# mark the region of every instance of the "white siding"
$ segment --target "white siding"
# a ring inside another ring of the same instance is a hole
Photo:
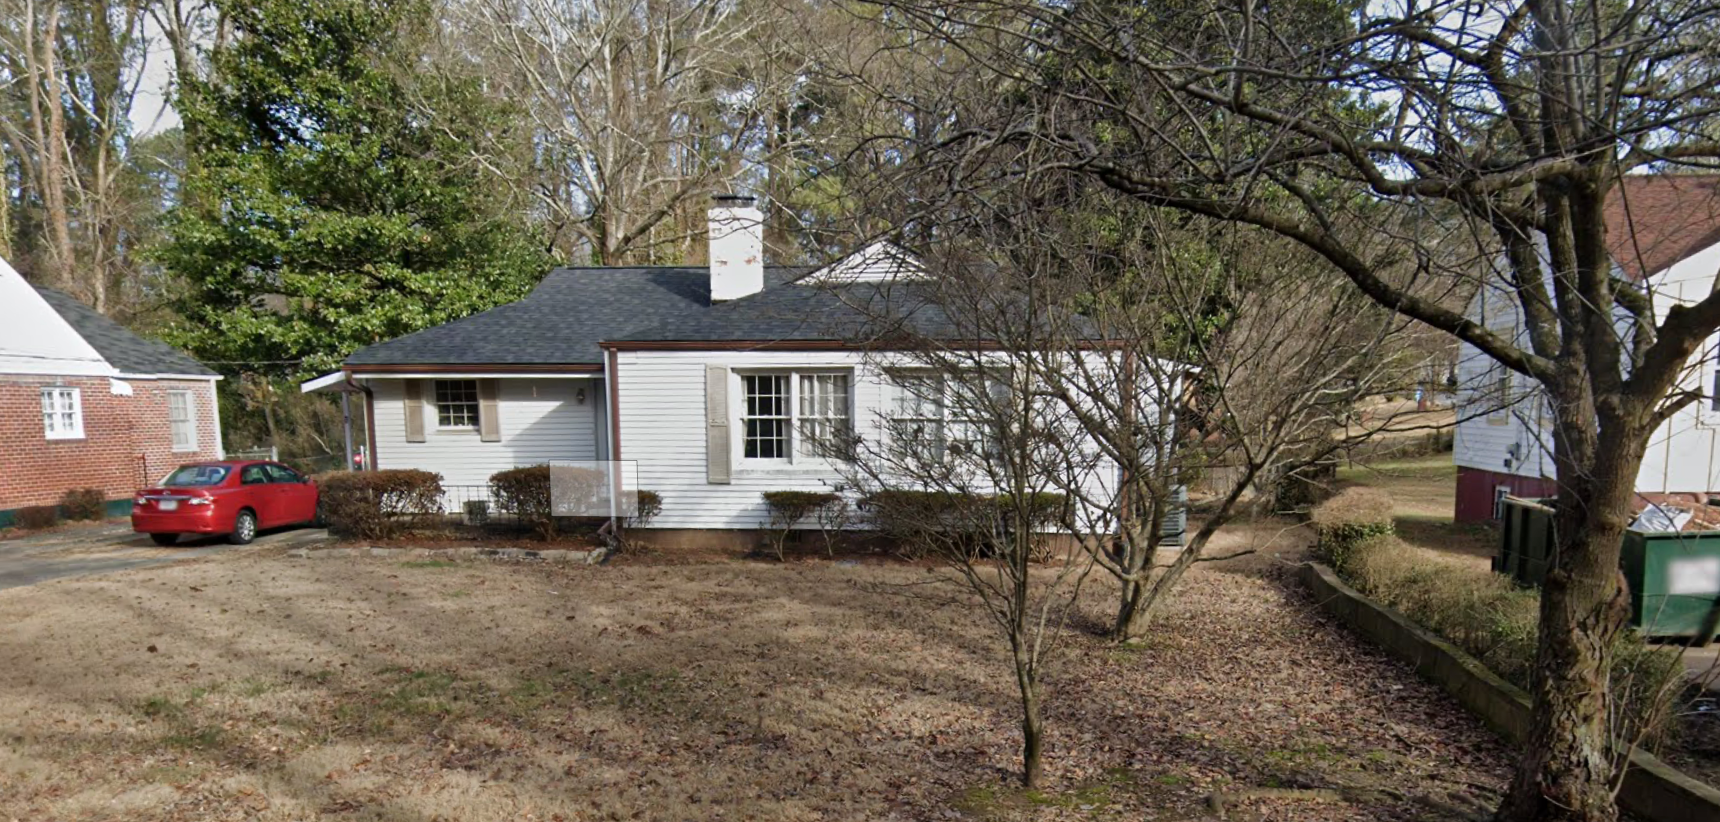
[[[1471,346],[1462,345],[1457,373],[1460,401],[1454,452],[1456,465],[1533,477],[1553,477],[1551,424],[1545,399],[1526,377],[1513,374],[1513,388],[1528,397],[1517,403],[1505,424],[1490,423],[1479,404],[1493,378],[1502,368]],[[1720,413],[1708,409],[1706,399],[1682,410],[1652,435],[1636,482],[1638,492],[1699,492],[1720,490]],[[1664,320],[1671,305],[1699,301],[1711,291],[1715,271],[1720,269],[1719,243],[1648,277],[1658,320]],[[1507,290],[1494,282],[1483,288],[1469,306],[1469,316],[1480,319],[1491,329],[1509,332],[1524,344],[1520,308]],[[1715,371],[1720,362],[1720,337],[1716,337],[1695,357],[1682,376],[1682,386],[1711,397],[1715,384]],[[1514,443],[1522,457],[1507,466],[1506,460]]]
[[[1720,337],[1716,337],[1693,357],[1681,378],[1681,387],[1700,392],[1704,399],[1684,408],[1651,436],[1638,477],[1637,490],[1641,492],[1700,492],[1720,490],[1720,414],[1710,409],[1707,402],[1715,387],[1714,373],[1720,362]],[[1671,304],[1696,302],[1708,295],[1713,286],[1715,272],[1720,269],[1720,245],[1714,245],[1650,277],[1658,320],[1664,320]]]
[[[437,431],[433,403],[434,391],[430,380],[423,380],[425,443],[407,443],[405,431],[404,379],[380,379],[369,381],[375,397],[376,465],[383,469],[418,469],[439,472],[446,485],[487,485],[490,476],[497,471],[555,460],[591,460],[599,457],[598,442],[601,430],[596,411],[603,401],[601,381],[594,379],[552,379],[499,378],[500,442],[480,442],[478,431]],[[575,398],[582,389],[586,395],[583,404]]]
[[[622,462],[636,462],[639,488],[658,492],[663,498],[663,511],[649,527],[684,529],[747,529],[763,527],[770,518],[760,496],[765,491],[792,490],[826,492],[845,483],[841,471],[827,465],[795,465],[773,468],[750,467],[740,456],[742,394],[736,371],[759,369],[852,370],[852,422],[857,435],[875,442],[880,433],[880,411],[891,407],[894,390],[862,353],[850,352],[779,352],[649,351],[619,353],[618,388]],[[731,369],[729,409],[733,471],[729,485],[706,482],[705,366],[720,365]],[[1100,474],[1099,481],[1114,479],[1110,474]]]

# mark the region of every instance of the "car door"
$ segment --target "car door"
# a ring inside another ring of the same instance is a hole
[[[266,528],[278,523],[280,519],[278,489],[273,483],[265,464],[258,463],[243,466],[240,471],[240,483],[242,504],[250,507],[256,512],[259,528]]]
[[[280,508],[279,512],[282,524],[308,522],[315,518],[316,489],[304,477],[288,467],[278,464],[269,464],[268,469],[275,487]]]

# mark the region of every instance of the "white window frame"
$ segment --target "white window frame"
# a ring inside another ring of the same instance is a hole
[[[941,373],[917,369],[899,369],[890,372],[889,379],[893,394],[887,417],[890,436],[896,436],[901,424],[919,422],[935,426],[936,430],[933,455],[940,461],[952,454],[995,460],[1001,456],[1001,444],[984,432],[985,421],[975,421],[972,414],[963,414],[959,403],[952,401],[951,377]],[[902,383],[906,380],[928,380],[935,384],[938,396],[933,399],[939,417],[903,414],[903,402],[912,390]],[[1000,388],[1013,392],[1014,387],[1010,378],[987,369],[987,373],[975,370],[970,377],[987,380],[986,391],[993,392]]]
[[[1511,369],[1495,363],[1496,372],[1490,369],[1488,376],[1490,384],[1484,392],[1485,400],[1488,404],[1486,422],[1490,425],[1507,425],[1511,411],[1510,396],[1513,382]]]
[[[827,467],[836,460],[829,456],[804,452],[806,435],[802,425],[809,420],[837,420],[834,415],[810,415],[805,412],[802,404],[806,397],[802,381],[807,378],[840,377],[846,381],[846,396],[841,406],[845,414],[843,425],[850,434],[854,429],[856,379],[853,368],[837,367],[809,367],[805,368],[780,368],[736,369],[732,371],[731,393],[734,398],[731,404],[735,424],[732,445],[738,467],[742,469],[777,469],[791,467]],[[747,422],[753,419],[776,419],[785,421],[785,453],[779,457],[747,457]],[[787,386],[783,415],[749,415],[747,386],[748,378],[785,378]]]
[[[166,392],[167,402],[167,415],[172,443],[171,449],[175,452],[194,452],[200,450],[200,438],[197,426],[197,415],[194,392],[184,389],[171,389]],[[181,420],[174,419],[174,398],[183,398],[185,419]],[[185,426],[188,436],[188,442],[180,443],[179,436],[181,425]]]
[[[81,389],[68,386],[48,386],[41,389],[42,420],[45,440],[72,440],[86,438],[81,402]],[[68,427],[66,418],[69,414],[70,420]]]
[[[1492,520],[1497,521],[1504,519],[1505,503],[1506,499],[1513,495],[1513,489],[1508,485],[1496,485],[1494,489],[1493,512]]]
[[[432,379],[430,388],[431,400],[430,404],[435,423],[435,430],[443,432],[478,432],[481,426],[482,404],[479,396],[478,381],[474,379]],[[444,406],[470,406],[470,424],[444,424],[442,411]],[[456,402],[444,402],[442,386],[454,384],[469,384],[471,388],[471,399],[469,403],[463,400]]]

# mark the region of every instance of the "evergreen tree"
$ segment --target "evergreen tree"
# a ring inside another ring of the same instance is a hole
[[[261,365],[223,368],[301,377],[331,369],[358,347],[464,316],[521,297],[550,262],[507,186],[494,179],[529,160],[529,145],[512,135],[513,114],[471,79],[432,74],[422,66],[431,10],[419,0],[267,0],[256,2],[221,1],[236,35],[213,49],[207,78],[183,78],[177,105],[186,125],[190,163],[158,258],[181,282],[174,305],[182,318],[169,332],[176,342],[207,361]],[[516,157],[488,150],[484,147],[517,145]]]

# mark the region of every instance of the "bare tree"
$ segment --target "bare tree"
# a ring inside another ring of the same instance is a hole
[[[1706,392],[1682,379],[1720,324],[1720,293],[1665,295],[1623,274],[1638,255],[1609,251],[1607,205],[1623,174],[1720,166],[1720,145],[1711,136],[1720,79],[1720,5],[1707,0],[1611,5],[1544,0],[1378,4],[1357,10],[1221,0],[1190,5],[883,0],[889,19],[965,50],[1001,92],[971,106],[935,150],[947,154],[1029,144],[1056,156],[1045,165],[1076,171],[1140,202],[1263,229],[1307,247],[1377,303],[1462,342],[1545,390],[1553,415],[1553,457],[1559,486],[1556,557],[1543,589],[1533,728],[1500,816],[1514,820],[1615,819],[1613,788],[1625,751],[1608,734],[1607,670],[1629,601],[1617,566],[1636,476],[1651,432]],[[1524,319],[1518,329],[1494,329],[1390,276],[1407,262],[1411,270],[1502,283]],[[1345,229],[1360,222],[1380,229],[1365,239]]]

